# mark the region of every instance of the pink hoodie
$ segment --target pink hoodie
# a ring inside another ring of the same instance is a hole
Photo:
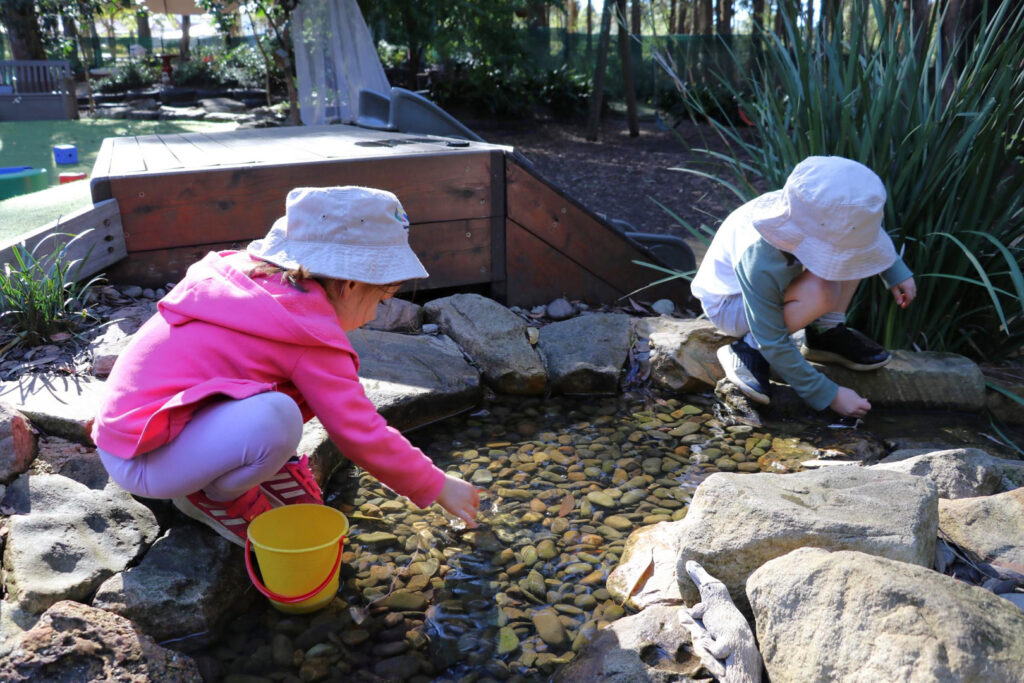
[[[159,312],[141,327],[115,364],[105,386],[105,396],[94,423],[91,437],[98,447],[125,460],[150,451],[172,440],[207,399],[215,396],[239,399],[275,389],[295,399],[306,421],[316,416],[345,456],[401,495],[423,508],[437,499],[444,482],[444,473],[382,418],[365,394],[357,376],[358,360],[323,290],[316,282],[307,281],[305,294],[273,277],[251,279],[242,271],[254,262],[243,252],[227,251],[208,255],[190,267],[184,279],[159,303]]]

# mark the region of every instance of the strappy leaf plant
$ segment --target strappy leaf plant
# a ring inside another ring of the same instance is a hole
[[[29,346],[53,341],[53,336],[63,332],[74,332],[92,319],[84,304],[88,291],[100,278],[95,277],[84,283],[79,283],[78,278],[83,260],[70,260],[69,248],[90,231],[75,236],[62,233],[54,233],[41,240],[30,249],[23,243],[14,247],[11,261],[3,264],[0,274],[0,331],[3,335],[2,351],[21,343]],[[61,237],[71,238],[66,242],[58,242]]]
[[[759,194],[758,188],[778,189],[799,160],[811,155],[840,155],[860,161],[879,173],[889,192],[884,224],[918,282],[918,302],[900,311],[878,277],[862,284],[851,312],[851,322],[889,347],[954,351],[985,360],[1001,360],[1019,351],[1024,338],[1024,117],[1024,3],[1012,0],[991,3],[972,47],[943,44],[941,10],[933,8],[929,21],[916,31],[898,6],[886,8],[880,0],[854,0],[830,36],[784,20],[784,39],[766,32],[762,67],[748,76],[750,97],[733,90],[755,132],[741,130],[719,112],[704,109],[693,99],[694,114],[706,119],[732,152],[700,151],[726,171],[689,170],[716,179],[738,204]]]

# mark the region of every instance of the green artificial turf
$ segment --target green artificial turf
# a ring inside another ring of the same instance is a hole
[[[27,166],[47,169],[51,184],[49,189],[0,201],[0,243],[49,223],[63,216],[91,205],[89,179],[103,139],[110,137],[233,130],[237,124],[176,120],[158,121],[99,119],[53,121],[0,122],[0,167]],[[78,151],[78,164],[60,165],[55,164],[52,147],[59,144],[75,144]],[[59,185],[59,173],[73,171],[85,172],[88,179]]]

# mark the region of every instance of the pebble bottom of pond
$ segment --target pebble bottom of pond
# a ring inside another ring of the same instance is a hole
[[[618,562],[629,534],[638,527],[683,518],[695,487],[712,472],[792,471],[813,454],[814,447],[743,425],[724,426],[711,410],[676,399],[619,398],[497,399],[483,409],[407,435],[441,468],[477,485],[481,493],[480,527],[471,530],[436,505],[421,510],[356,467],[335,476],[326,492],[327,503],[345,511],[352,525],[344,551],[339,596],[326,608],[310,615],[286,615],[264,602],[233,619],[220,641],[193,653],[208,679],[245,683],[261,681],[545,681],[577,654],[592,634],[628,612],[603,586]]]

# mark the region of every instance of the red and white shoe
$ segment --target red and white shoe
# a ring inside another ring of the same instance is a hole
[[[300,503],[323,504],[322,492],[308,464],[309,460],[307,454],[300,457],[293,457],[273,476],[261,483],[260,487],[274,506],[286,505]]]
[[[259,486],[250,489],[241,496],[231,501],[216,501],[209,498],[201,491],[179,498],[171,500],[176,508],[186,515],[206,525],[231,542],[244,548],[247,535],[247,529],[250,521],[260,514],[271,509],[271,504]]]

